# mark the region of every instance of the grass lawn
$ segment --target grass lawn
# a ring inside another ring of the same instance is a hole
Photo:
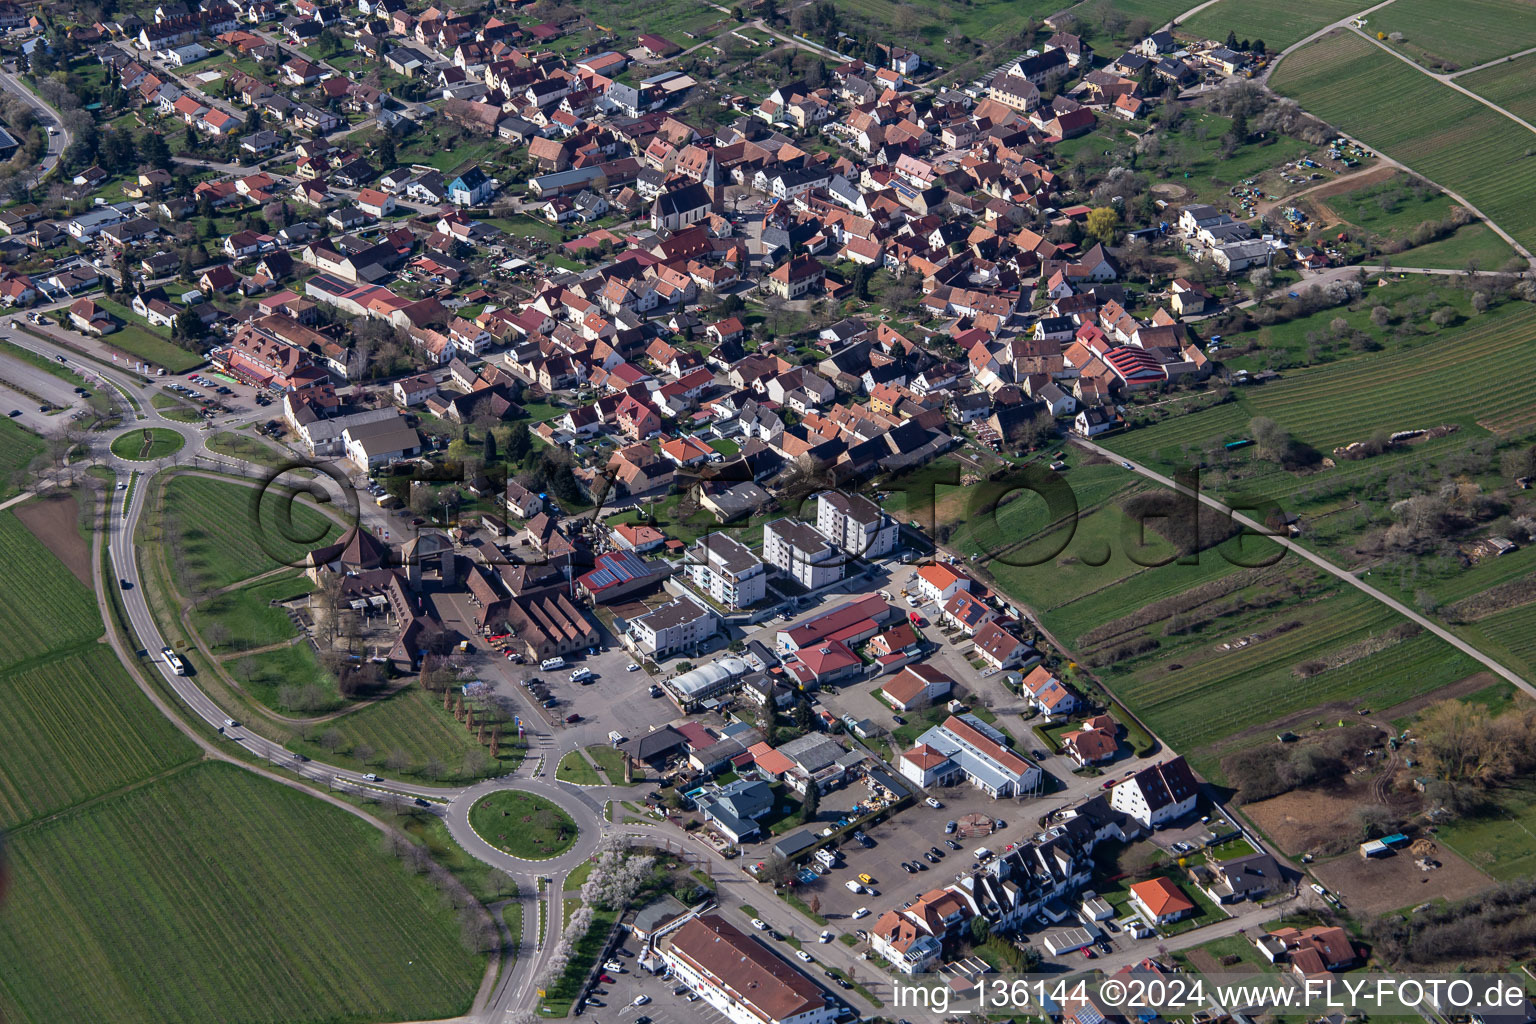
[[[1404,252],[1392,257],[1394,264],[1403,267],[1418,267],[1436,269],[1464,269],[1473,261],[1480,270],[1498,270],[1517,257],[1513,249],[1483,222],[1476,222],[1459,227],[1451,236]]]
[[[277,468],[293,464],[294,460],[286,454],[252,437],[228,431],[219,431],[208,438],[207,445],[210,450],[247,462],[272,468]]]
[[[212,1020],[302,1021],[439,1018],[466,1013],[483,972],[484,958],[464,951],[455,915],[423,878],[413,875],[381,849],[375,830],[347,813],[226,764],[201,764],[11,834],[12,885],[0,945],[0,986],[16,1020],[110,1020],[123,1023]],[[294,950],[313,944],[327,951],[295,970]]]
[[[1517,783],[1491,790],[1489,804],[1478,813],[1440,824],[1435,839],[1460,854],[1474,866],[1500,881],[1530,876],[1536,869],[1536,779],[1521,779]]]
[[[504,873],[470,856],[452,837],[444,820],[436,815],[424,813],[409,813],[399,821],[400,828],[425,846],[435,861],[454,874],[480,902],[488,904],[517,894],[517,884]],[[515,916],[518,910],[514,903],[506,908],[507,922],[514,936],[519,934]]]
[[[1528,201],[1536,185],[1536,164],[1525,158],[1531,146],[1530,133],[1502,115],[1428,77],[1351,32],[1339,32],[1302,47],[1275,66],[1269,83],[1276,91],[1294,98],[1308,111],[1399,160],[1443,186],[1459,193],[1526,246],[1536,244],[1536,207]],[[1372,26],[1385,31],[1382,15],[1390,17],[1393,7],[1371,16]],[[1529,18],[1521,18],[1522,34],[1536,28]],[[1505,46],[1510,37],[1499,32],[1489,36]]]
[[[600,785],[602,781],[595,770],[578,751],[573,750],[564,755],[557,766],[556,775],[557,780],[579,785]]]
[[[111,445],[112,455],[122,459],[136,461],[153,461],[174,453],[183,447],[184,439],[181,434],[166,428],[150,427],[136,429],[126,432],[114,439]]]
[[[1175,958],[1188,962],[1188,954],[1196,950],[1202,951],[1228,970],[1249,973],[1279,973],[1279,968],[1260,955],[1252,943],[1245,938],[1238,936],[1231,936],[1212,941],[1200,946],[1174,954]],[[1236,957],[1239,961],[1227,966],[1223,963],[1226,957]]]
[[[295,571],[261,582],[218,594],[198,603],[192,613],[193,625],[216,655],[262,647],[294,638],[298,633],[284,608],[274,606],[273,602],[306,595],[315,589],[308,578]]]
[[[1232,119],[1200,110],[1180,119],[1177,131],[1161,134],[1165,151],[1175,157],[1173,165],[1185,171],[1178,183],[1192,189],[1201,201],[1225,205],[1229,200],[1229,187],[1302,156],[1314,147],[1288,136],[1269,135],[1266,139],[1241,146],[1227,159],[1221,157],[1222,139],[1230,127]],[[1199,134],[1202,127],[1205,131],[1204,138]]]
[[[152,405],[164,418],[185,423],[197,423],[202,421],[203,417],[198,411],[187,404],[171,396],[162,394],[154,394],[151,399]]]
[[[488,746],[481,746],[477,734],[473,735],[443,706],[441,697],[422,691],[413,683],[399,691],[308,730],[303,736],[289,741],[288,748],[317,759],[344,764],[360,771],[380,771],[426,783],[438,782],[459,784],[511,771],[520,763],[525,749],[516,739],[515,731],[502,722],[497,757],[490,760]],[[485,721],[488,729],[497,722],[493,712],[476,709],[476,722]],[[405,767],[390,768],[390,761]]]
[[[559,225],[553,224],[541,217],[534,217],[526,215],[518,215],[512,217],[496,218],[485,221],[512,235],[519,237],[530,235],[553,244],[558,244],[564,240],[565,233]]]
[[[609,784],[621,786],[633,784],[624,782],[623,754],[615,748],[604,745],[594,745],[586,748],[586,753],[602,770],[607,777]]]
[[[18,472],[25,468],[32,459],[44,452],[46,446],[38,436],[22,428],[8,418],[0,419],[0,500],[8,499],[22,490],[16,483]]]
[[[513,856],[528,860],[540,860],[558,856],[574,843],[579,830],[570,816],[552,802],[530,794],[513,791],[500,791],[482,798],[471,807],[469,816],[471,825],[484,840]]]
[[[1219,861],[1223,861],[1251,855],[1257,852],[1248,840],[1240,837],[1210,848],[1213,856]]]
[[[308,551],[334,540],[341,531],[336,523],[310,505],[289,499],[272,489],[263,490],[231,482],[184,475],[172,478],[164,487],[146,524],[150,535],[161,529],[167,540],[174,538],[172,566],[182,565],[186,572],[177,585],[185,588],[222,587],[283,566],[299,566]]]
[[[575,945],[563,976],[539,1003],[539,1015],[549,1017],[563,1017],[568,1015],[571,1004],[600,952],[617,918],[616,912],[594,907],[592,923],[587,932]]]
[[[709,442],[709,446],[721,454],[727,457],[733,456],[739,453],[740,449],[740,445],[732,439],[717,439]]]
[[[98,296],[96,302],[123,322],[123,327],[102,339],[107,346],[166,369],[168,373],[184,373],[204,362],[201,355],[173,344],[151,327],[126,304]]]
[[[1354,0],[1291,0],[1283,7],[1247,0],[1221,0],[1178,26],[1182,34],[1223,40],[1230,29],[1241,39],[1262,40],[1270,53],[1276,53],[1322,27],[1362,9]]]
[[[313,649],[307,642],[234,656],[223,660],[223,667],[252,697],[271,708],[285,710],[301,710],[283,698],[289,689],[296,691],[309,687],[317,687],[320,693],[319,706],[309,709],[313,711],[328,711],[340,706],[342,700],[334,678],[320,663]]]

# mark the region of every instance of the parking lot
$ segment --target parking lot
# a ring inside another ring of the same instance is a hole
[[[952,882],[974,864],[973,850],[982,845],[996,851],[1001,848],[989,839],[964,840],[944,833],[946,823],[974,810],[1007,817],[1016,807],[1010,802],[995,803],[971,787],[938,793],[943,806],[936,810],[919,801],[890,819],[865,831],[876,846],[866,849],[850,837],[838,847],[845,858],[837,868],[800,892],[807,902],[813,893],[820,901],[822,915],[831,919],[834,932],[851,932],[868,924],[881,913],[930,890]],[[877,895],[851,892],[845,884],[863,874],[871,875]],[[921,854],[936,846],[942,855],[930,864]],[[870,917],[855,922],[852,915],[860,906],[869,909]],[[901,867],[903,861],[921,866],[911,874]],[[945,839],[957,841],[962,848],[959,852],[946,845]],[[1016,834],[1020,830],[1010,828],[996,835]],[[976,796],[988,806],[983,809],[977,804]],[[950,795],[962,798],[951,804]]]

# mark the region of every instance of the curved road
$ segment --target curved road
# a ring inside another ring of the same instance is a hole
[[[618,801],[635,799],[638,790],[624,787],[582,787],[553,780],[552,774],[562,755],[592,741],[579,730],[563,730],[556,736],[528,731],[529,753],[516,772],[467,787],[421,786],[390,779],[365,780],[360,773],[318,761],[298,762],[284,747],[244,728],[225,729],[224,740],[328,790],[306,792],[332,800],[329,790],[427,801],[468,855],[505,873],[516,885],[522,923],[511,965],[503,968],[482,1011],[462,1019],[462,1024],[498,1024],[536,1004],[536,987],[564,928],[563,883],[568,872],[591,856],[604,834],[669,849],[707,873],[742,902],[756,902],[760,916],[781,933],[811,941],[817,928],[786,903],[767,895],[741,868],[669,821],[614,824],[605,821],[605,806],[613,800],[616,816],[625,817]],[[124,430],[153,425],[182,435],[185,447],[167,458],[142,463],[112,457],[109,444],[118,432],[89,438],[95,454],[125,486],[134,472],[141,474],[126,510],[121,507],[124,490],[113,490],[106,538],[112,573],[136,585],[120,593],[134,639],[145,653],[139,667],[157,670],[168,686],[213,731],[223,726],[228,714],[199,687],[196,676],[177,676],[159,652],[166,645],[140,585],[135,534],[145,511],[150,477],[161,470],[213,468],[239,475],[265,477],[252,466],[208,450],[202,426],[164,419],[151,403],[159,382],[81,359],[78,353],[29,334],[13,334],[9,324],[0,324],[0,334],[22,347],[47,356],[65,354],[69,367],[91,380],[107,382],[124,416]],[[537,862],[511,857],[479,837],[468,824],[469,809],[482,796],[508,788],[552,800],[576,821],[581,830],[573,846],[559,856]],[[817,964],[841,968],[881,996],[888,983],[841,943],[817,946]],[[249,414],[230,414],[215,425],[224,426],[248,419]],[[741,926],[748,924],[739,909],[730,909]],[[842,992],[843,999],[863,1003],[853,992]],[[530,707],[524,721],[539,721]],[[267,775],[266,768],[235,760]],[[544,906],[542,935],[539,926],[541,901]],[[220,743],[216,733],[208,733],[208,742]],[[832,926],[851,931],[852,922]]]
[[[18,97],[37,113],[39,122],[46,130],[51,124],[58,134],[48,134],[46,151],[33,178],[34,185],[48,176],[56,166],[72,140],[72,134],[65,128],[60,113],[24,85],[16,75],[8,71],[0,70],[0,87]]]

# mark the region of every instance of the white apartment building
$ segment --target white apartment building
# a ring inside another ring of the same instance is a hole
[[[830,545],[822,534],[802,521],[785,518],[764,525],[763,559],[768,563],[777,567],[790,575],[803,586],[812,590],[835,583],[843,578],[845,558],[842,552]]]
[[[715,614],[695,599],[685,595],[642,616],[630,620],[628,632],[635,646],[643,653],[654,658],[664,658],[683,652],[704,641],[714,634],[718,621]]]
[[[852,495],[837,491],[826,491],[818,495],[817,530],[833,544],[856,556],[867,558],[880,558],[895,549],[899,533],[899,525],[883,512],[876,503],[861,495]]]
[[[694,586],[724,607],[734,610],[748,607],[763,600],[766,594],[767,570],[762,560],[747,547],[727,534],[711,533],[701,538],[689,550],[685,565],[685,575]]]

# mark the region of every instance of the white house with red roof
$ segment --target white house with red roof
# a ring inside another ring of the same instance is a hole
[[[1058,718],[1070,715],[1080,707],[1081,702],[1077,695],[1063,684],[1042,665],[1037,665],[1022,679],[1022,691],[1033,706],[1047,717]]]
[[[952,679],[931,665],[925,664],[907,665],[882,686],[881,695],[896,711],[905,712],[929,706],[935,701],[951,693],[954,684]]]
[[[904,776],[920,785],[949,784],[962,776],[994,799],[1008,798],[1038,789],[1042,779],[1040,768],[1029,760],[1007,748],[1008,737],[971,713],[951,717],[919,736],[915,746],[901,755],[899,769]],[[935,760],[933,754],[941,755],[943,760]]]
[[[979,628],[973,636],[975,654],[994,669],[1001,670],[1019,663],[1032,653],[1032,649],[1021,639],[995,621],[989,621]]]
[[[1194,913],[1195,905],[1171,879],[1160,876],[1130,885],[1131,903],[1139,909],[1151,924],[1160,925],[1176,922]]]
[[[919,594],[924,602],[934,602],[942,605],[958,591],[972,589],[974,582],[969,576],[945,563],[934,563],[919,568],[914,582]]]

